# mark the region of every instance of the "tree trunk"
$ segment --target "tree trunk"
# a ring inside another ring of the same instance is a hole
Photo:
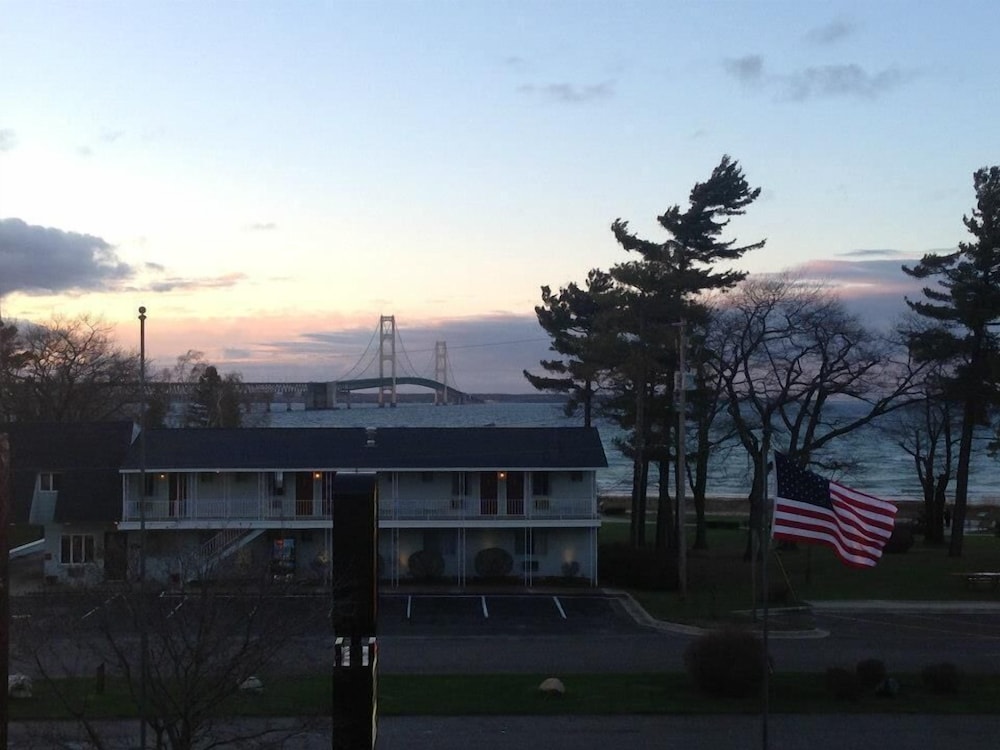
[[[671,550],[677,537],[676,528],[668,481],[670,466],[670,459],[662,459],[658,462],[659,484],[656,525],[656,536],[655,541],[657,550]]]

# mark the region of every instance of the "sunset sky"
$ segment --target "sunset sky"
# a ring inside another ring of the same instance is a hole
[[[857,308],[883,318],[912,287],[899,271],[901,263],[968,238],[960,219],[973,207],[972,172],[1000,159],[1000,88],[995,79],[1000,2],[645,2],[479,1],[365,2],[60,2],[5,0],[0,40],[0,316],[39,322],[88,312],[114,325],[123,346],[138,347],[137,307],[148,307],[147,350],[160,367],[191,348],[249,380],[332,380],[347,372],[365,351],[382,315],[394,314],[413,370],[432,375],[434,341],[447,340],[454,384],[468,391],[529,391],[520,370],[535,369],[548,344],[532,313],[543,283],[555,288],[627,259],[608,229],[619,216],[648,239],[663,239],[654,219],[707,176],[725,153],[738,160],[763,197],[731,226],[740,243],[768,240],[740,266],[754,273],[801,267],[870,303]]]

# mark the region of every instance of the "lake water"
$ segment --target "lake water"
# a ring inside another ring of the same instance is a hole
[[[488,402],[462,405],[435,406],[431,404],[402,403],[393,408],[379,408],[374,405],[360,405],[332,410],[305,411],[297,404],[291,411],[279,410],[278,404],[267,415],[255,415],[266,419],[266,424],[275,427],[480,427],[581,426],[582,418],[566,418],[559,403]],[[857,468],[846,474],[832,478],[857,489],[890,500],[919,500],[922,496],[912,460],[882,428],[865,427],[837,440],[829,453],[833,456],[850,456],[857,461]],[[738,446],[712,457],[708,495],[720,497],[746,498],[749,489],[752,471],[745,452]],[[614,445],[614,438],[621,433],[614,425],[602,421],[597,424],[610,466],[597,475],[601,494],[629,494],[631,485],[631,464]],[[1000,462],[986,454],[986,434],[978,442],[970,479],[969,502],[977,504],[1000,504]]]

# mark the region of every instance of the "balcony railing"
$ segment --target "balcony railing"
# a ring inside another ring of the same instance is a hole
[[[442,500],[403,498],[392,500],[380,499],[379,520],[456,520],[525,519],[592,519],[598,517],[595,501],[591,498],[557,499],[542,497],[524,500],[506,500],[470,498],[466,497]]]
[[[592,519],[598,517],[595,501],[591,498],[556,499],[545,497],[511,500],[456,498],[417,498],[379,499],[379,520],[429,520]],[[151,522],[174,521],[213,521],[228,520],[265,521],[278,519],[297,520],[318,520],[331,517],[329,503],[321,500],[305,500],[281,496],[259,498],[189,498],[185,500],[147,499],[145,503],[145,520]],[[123,521],[140,522],[140,508],[138,499],[129,499],[123,505]]]
[[[149,499],[145,500],[145,520],[150,521],[250,520],[296,519],[301,520],[330,518],[329,503],[319,500],[304,500],[291,497],[275,496],[262,498],[189,498],[185,500]],[[140,505],[138,500],[127,500],[123,506],[123,521],[140,521]]]

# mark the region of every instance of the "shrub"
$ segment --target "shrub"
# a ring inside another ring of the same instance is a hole
[[[722,630],[703,635],[689,645],[684,654],[685,669],[699,690],[714,696],[729,697],[747,697],[760,689],[764,676],[764,654],[762,642],[753,633],[735,630]]]
[[[844,668],[827,668],[826,677],[826,688],[836,700],[856,700],[860,696],[862,689],[861,681],[856,673]]]
[[[855,672],[863,690],[874,690],[878,685],[884,681],[887,675],[886,665],[881,660],[875,659],[865,659],[857,663]]]
[[[410,575],[417,580],[429,580],[438,578],[442,576],[444,571],[444,562],[440,553],[430,550],[419,550],[410,555],[407,562]]]
[[[598,573],[601,585],[616,586],[649,590],[677,590],[677,576],[676,559],[664,551],[650,548],[637,548],[625,543],[616,543],[599,546]]]
[[[894,528],[891,536],[883,549],[884,553],[891,554],[901,554],[906,552],[914,545],[915,535],[912,525],[903,523],[904,524],[897,523]]]
[[[922,672],[922,681],[924,685],[930,692],[938,694],[954,694],[958,692],[961,680],[961,675],[957,667],[951,663],[939,663],[926,666]]]
[[[475,570],[478,576],[485,578],[501,578],[509,575],[513,568],[513,559],[509,552],[499,547],[485,548],[478,552],[474,561]]]

